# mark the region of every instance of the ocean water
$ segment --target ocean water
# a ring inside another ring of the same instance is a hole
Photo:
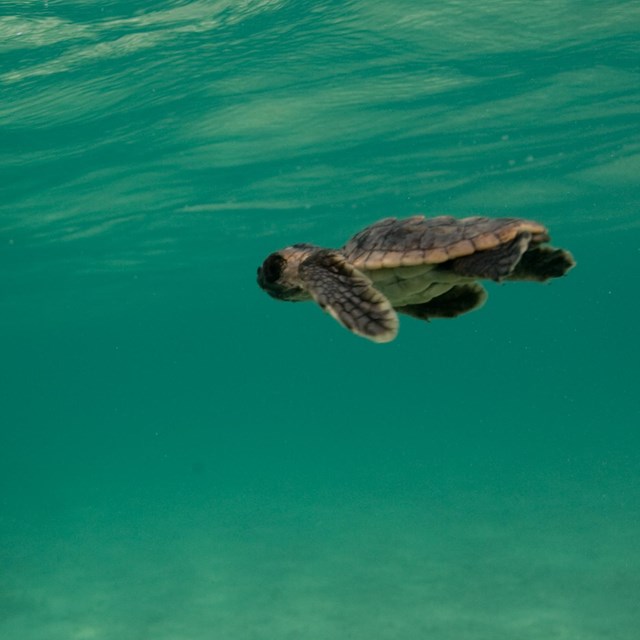
[[[640,3],[621,0],[394,0],[38,1],[0,2],[0,637],[4,640],[552,640],[634,640],[640,637],[640,353],[638,336],[640,237]],[[381,217],[417,214],[524,216],[548,225],[555,245],[571,250],[579,264],[568,276],[545,285],[526,283],[490,284],[485,308],[456,319],[426,323],[404,317],[397,340],[381,346],[351,335],[313,304],[279,304],[256,287],[256,268],[270,252],[299,241],[337,248],[359,229]]]

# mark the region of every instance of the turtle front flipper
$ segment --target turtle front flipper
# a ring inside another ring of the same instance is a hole
[[[346,261],[340,253],[329,250],[318,250],[300,264],[299,275],[315,302],[341,324],[354,333],[376,342],[388,342],[396,337],[398,329],[398,318],[389,300],[373,286],[369,278]]]

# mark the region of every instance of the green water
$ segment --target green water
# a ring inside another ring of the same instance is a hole
[[[337,1],[265,0],[81,2],[0,2],[0,636],[5,640],[551,640],[636,640],[640,627],[640,353],[638,338],[640,234],[640,4],[619,0]],[[546,286],[528,283],[491,284],[485,308],[461,318],[424,323],[404,317],[397,341],[380,346],[351,335],[312,304],[278,304],[255,285],[255,270],[269,252],[298,241],[339,247],[352,233],[383,216],[417,214],[524,216],[548,224],[555,244],[573,251],[579,265],[567,277]]]

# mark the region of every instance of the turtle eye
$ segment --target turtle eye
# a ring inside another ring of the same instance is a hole
[[[265,283],[276,283],[282,274],[286,261],[281,255],[274,253],[269,256],[264,262],[261,268],[261,274]]]

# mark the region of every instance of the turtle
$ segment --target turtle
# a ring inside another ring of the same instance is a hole
[[[576,264],[570,252],[546,245],[551,240],[547,229],[542,223],[515,217],[465,217],[416,215],[406,218],[384,218],[359,231],[341,249],[329,249],[306,243],[295,244],[270,254],[257,270],[258,285],[275,299],[294,302],[312,300],[353,333],[378,343],[391,342],[398,333],[398,313],[427,321],[433,318],[452,318],[481,307],[487,298],[486,289],[477,281],[488,280],[499,282],[507,280],[544,282],[564,275]]]

